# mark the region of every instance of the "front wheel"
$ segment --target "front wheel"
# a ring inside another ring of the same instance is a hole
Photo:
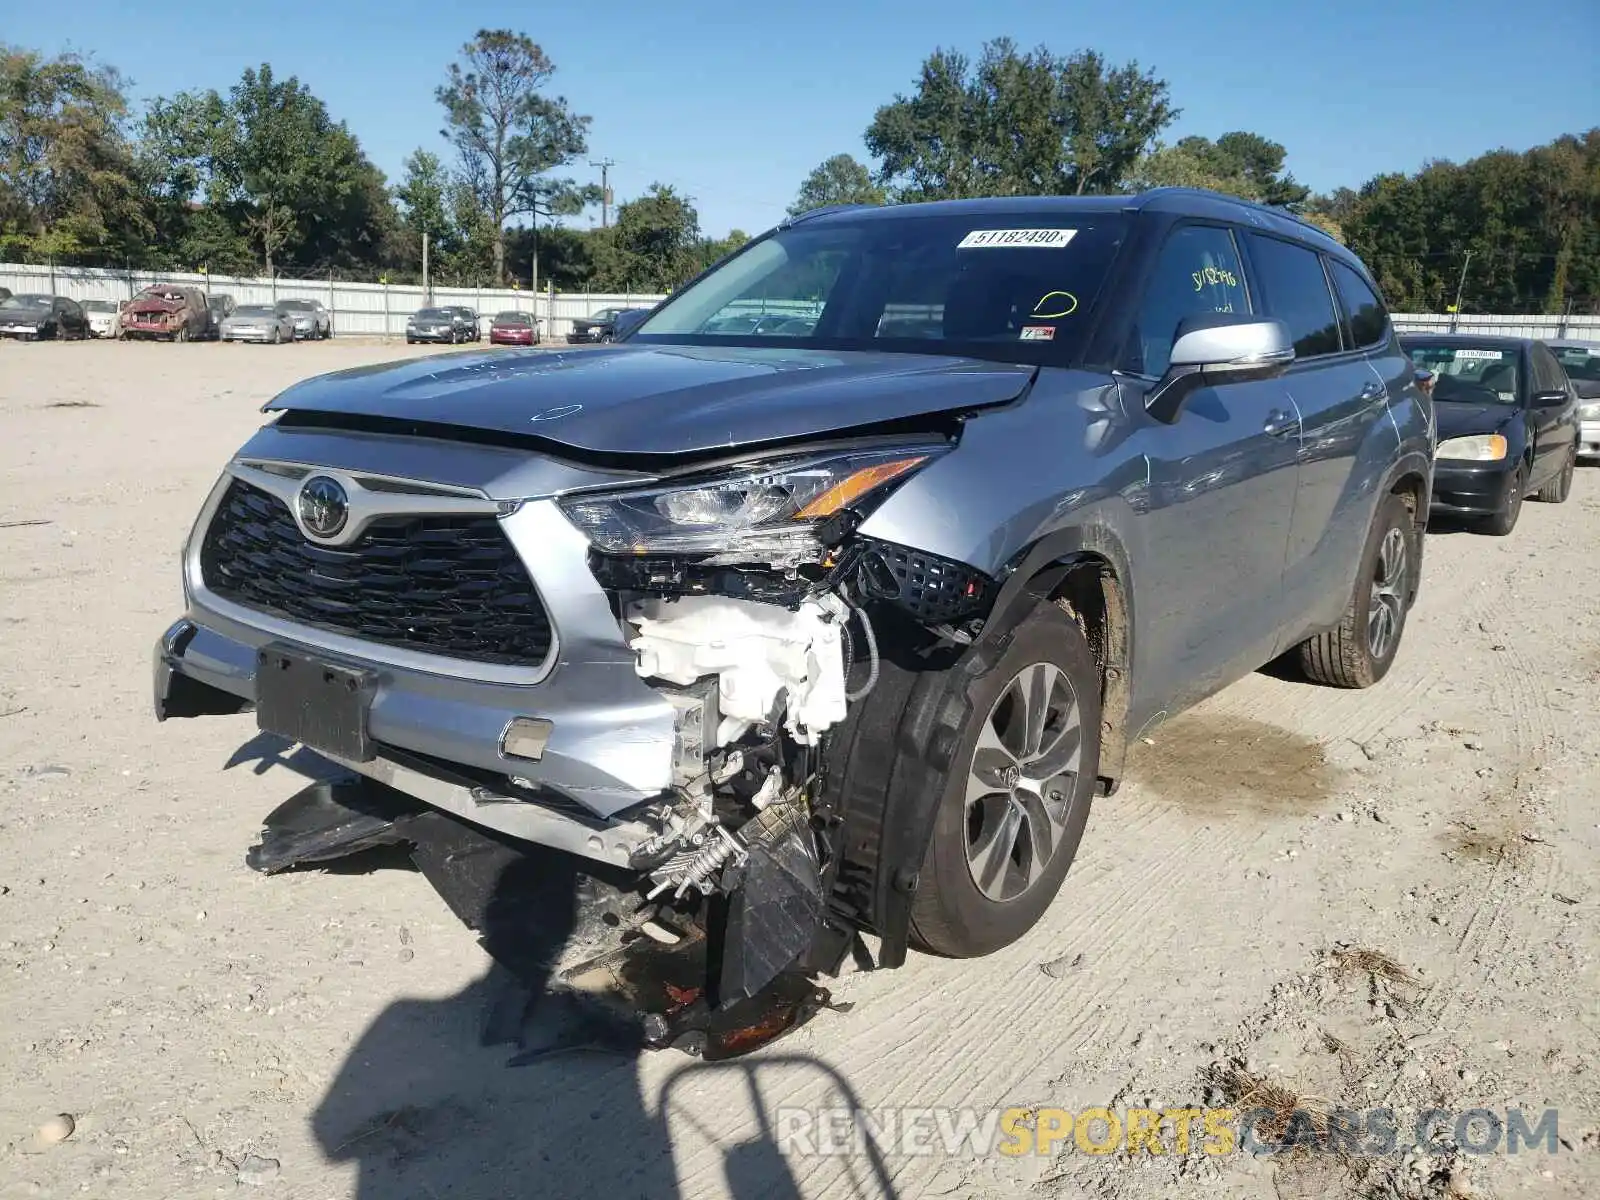
[[[186,343],[189,339],[189,334],[187,325],[181,325],[176,332],[174,336],[174,341],[181,343]]]
[[[1525,497],[1527,481],[1524,467],[1519,466],[1512,474],[1508,481],[1507,490],[1497,511],[1481,523],[1481,531],[1491,536],[1508,536],[1516,528]]]
[[[966,690],[968,706],[911,907],[911,941],[924,950],[952,957],[975,957],[996,951],[1020,938],[1041,919],[1061,887],[1082,837],[1098,775],[1100,743],[1100,678],[1092,656],[1079,627],[1054,605],[1041,607],[1018,626],[1004,654]]]
[[[1301,643],[1298,649],[1301,670],[1310,681],[1339,688],[1367,688],[1386,676],[1398,651],[1416,582],[1414,576],[1419,560],[1419,532],[1410,507],[1400,495],[1390,494],[1380,504],[1364,550],[1354,590],[1338,627]]]
[[[1569,497],[1575,472],[1578,447],[1574,444],[1560,473],[1536,493],[1534,498],[1539,502],[1557,504],[1564,503]]]

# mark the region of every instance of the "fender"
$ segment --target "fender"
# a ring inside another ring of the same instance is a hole
[[[1099,526],[1063,529],[1045,536],[1017,556],[980,633],[956,661],[944,670],[921,670],[885,661],[872,700],[832,747],[838,809],[844,825],[844,860],[834,898],[844,897],[851,917],[881,937],[880,967],[900,967],[906,958],[911,904],[960,735],[970,715],[970,685],[1004,653],[1018,624],[1038,605],[1049,603],[1074,569],[1087,563],[1116,573],[1118,602],[1126,606],[1131,589],[1125,550],[1116,536]],[[1130,669],[1132,612],[1115,613],[1119,635],[1091,648],[1104,655],[1106,718],[1102,731],[1102,788],[1113,791],[1126,748],[1124,724]]]

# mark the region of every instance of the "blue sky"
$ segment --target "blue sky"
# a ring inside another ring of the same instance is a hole
[[[1258,0],[1016,4],[1005,7],[962,0],[772,3],[695,0],[569,0],[561,5],[416,3],[411,0],[325,0],[321,3],[191,5],[152,21],[148,4],[79,0],[71,5],[11,3],[0,26],[0,41],[51,52],[74,47],[123,69],[138,99],[189,88],[228,87],[246,66],[269,61],[280,75],[296,74],[353,130],[373,160],[394,180],[406,155],[419,145],[445,153],[433,91],[454,53],[479,27],[510,27],[538,40],[559,68],[552,88],[593,118],[590,158],[613,158],[612,186],[622,200],[661,180],[693,196],[707,234],[761,231],[779,219],[807,171],[838,151],[866,157],[861,137],[877,106],[912,88],[922,59],[938,45],[976,53],[984,40],[1006,34],[1026,48],[1041,43],[1060,53],[1094,47],[1116,63],[1134,58],[1167,79],[1182,116],[1168,137],[1249,129],[1285,144],[1294,175],[1319,190],[1359,183],[1379,171],[1413,170],[1429,158],[1462,159],[1501,145],[1521,149],[1600,123],[1600,5],[1596,0],[1351,0],[1316,6]],[[580,178],[598,175],[580,162]]]

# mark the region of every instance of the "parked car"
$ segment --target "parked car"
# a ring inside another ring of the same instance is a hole
[[[8,288],[0,287],[0,300],[2,300],[10,298],[12,294]]]
[[[97,338],[111,338],[115,336],[117,318],[119,307],[117,301],[102,299],[86,299],[80,303],[87,317],[91,335]]]
[[[1600,342],[1560,340],[1548,343],[1565,370],[1577,394],[1579,403],[1579,457],[1585,459],[1600,459]]]
[[[81,306],[70,298],[45,294],[15,294],[0,300],[0,336],[12,337],[27,341],[56,338],[65,339],[89,337],[89,321]]]
[[[278,301],[275,308],[292,322],[297,340],[325,339],[332,336],[331,315],[318,299],[284,299]]]
[[[1416,365],[1435,374],[1432,397],[1437,418],[1437,458],[1432,513],[1474,520],[1483,532],[1503,537],[1515,529],[1525,496],[1549,503],[1564,503],[1570,492],[1578,448],[1578,401],[1568,377],[1549,347],[1535,339],[1473,335],[1407,334],[1400,341]]]
[[[254,710],[258,726],[384,785],[310,789],[272,815],[250,861],[266,871],[391,840],[436,846],[417,861],[453,887],[456,911],[482,911],[483,879],[519,873],[509,845],[529,848],[528,877],[564,851],[588,876],[548,918],[603,933],[590,978],[632,979],[624,959],[716,938],[723,975],[672,981],[729,1002],[837,969],[870,929],[881,966],[900,966],[910,944],[948,956],[981,956],[1024,935],[1061,889],[1096,796],[1116,791],[1131,739],[1281,655],[1317,683],[1362,689],[1391,670],[1418,587],[1434,463],[1431,413],[1369,273],[1344,245],[1280,211],[1193,189],[1163,189],[1136,197],[1012,198],[824,211],[784,222],[676,293],[610,354],[412,360],[300,382],[265,406],[275,417],[240,449],[205,502],[183,561],[188,608],[155,648],[157,717]],[[717,317],[761,299],[824,303],[826,333],[707,334]],[[884,313],[910,307],[937,313],[932,336],[879,337]],[[443,842],[482,828],[493,872]],[[651,1045],[672,1041],[674,1015],[647,1021]]]
[[[296,334],[294,323],[288,314],[271,305],[247,305],[235,308],[221,326],[220,337],[223,342],[263,342],[273,344],[294,342]]]
[[[185,285],[158,284],[144,289],[124,308],[119,325],[119,336],[123,338],[152,338],[178,342],[207,339],[212,334],[212,322],[206,294],[199,289]]]
[[[207,305],[211,320],[211,338],[220,338],[222,325],[236,308],[235,299],[229,294],[218,294],[214,293],[209,295]]]
[[[419,342],[442,342],[453,344],[466,340],[459,315],[453,308],[433,307],[419,310],[408,319],[406,329],[406,340],[408,344]]]
[[[537,345],[541,340],[537,321],[526,313],[507,311],[496,314],[491,322],[489,338],[491,344],[520,345]]]
[[[611,342],[616,338],[616,319],[623,314],[648,312],[648,309],[614,307],[601,309],[587,317],[573,319],[571,331],[567,334],[567,341],[572,344]]]
[[[474,342],[481,341],[482,336],[479,316],[476,311],[469,307],[463,306],[451,306],[450,311],[455,315],[457,328],[461,331],[461,340]]]

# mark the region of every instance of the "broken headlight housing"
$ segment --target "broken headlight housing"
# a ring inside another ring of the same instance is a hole
[[[922,466],[951,449],[943,442],[848,451],[747,463],[716,474],[666,482],[641,489],[602,495],[578,494],[560,502],[568,518],[588,536],[596,550],[609,555],[692,555],[709,565],[764,563],[778,568],[816,561],[824,547],[817,533],[822,522],[848,508],[862,515]]]

